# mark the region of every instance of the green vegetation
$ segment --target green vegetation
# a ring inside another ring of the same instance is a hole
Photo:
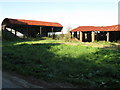
[[[3,44],[3,69],[6,70],[10,70],[27,76],[30,75],[36,77],[36,78],[46,80],[50,82],[64,82],[71,83],[80,87],[95,88],[100,88],[98,87],[107,88],[119,88],[120,90],[120,52],[118,49],[93,47],[84,43],[81,44],[76,42],[77,43],[72,42],[69,45],[69,41],[67,44],[61,40],[42,40],[38,41],[34,41],[16,42],[10,42],[4,41]],[[98,42],[99,43],[93,43],[96,45],[101,44],[103,43]],[[106,45],[110,45],[110,43],[104,43]],[[61,44],[64,43],[66,44]]]

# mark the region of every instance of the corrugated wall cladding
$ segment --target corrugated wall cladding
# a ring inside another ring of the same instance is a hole
[[[2,24],[6,23],[13,24],[26,25],[30,25],[43,26],[47,26],[60,27],[64,27],[60,24],[55,22],[48,22],[40,21],[30,20],[18,19],[14,19],[6,18],[4,19]]]
[[[89,26],[80,26],[72,30],[71,31],[71,32],[82,31],[120,31],[120,25],[114,25],[112,26],[105,26],[101,27]]]

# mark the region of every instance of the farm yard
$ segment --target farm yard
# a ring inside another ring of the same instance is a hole
[[[2,63],[2,68],[1,72],[3,77],[0,78],[2,85],[1,87],[4,89],[11,88],[29,88],[27,89],[37,88],[45,90],[68,88],[68,89],[73,88],[81,90],[84,88],[99,90],[97,89],[111,89],[120,90],[120,24],[119,20],[120,12],[120,2],[117,0],[108,1],[102,0],[94,1],[96,0],[69,0],[71,1],[65,0],[57,0],[57,2],[52,0],[44,0],[44,2],[37,2],[33,0],[33,2],[26,0],[29,2],[23,2],[18,2],[1,2],[1,7],[2,13],[1,11],[2,16],[0,17],[1,23],[0,27],[1,45],[2,50],[1,51]]]
[[[36,40],[32,41],[3,41],[3,46],[2,44],[3,50],[3,56],[2,58],[3,70],[13,72],[15,72],[25,76],[32,76],[38,79],[44,80],[51,83],[53,82],[60,83],[69,83],[80,88],[116,88],[120,89],[120,50],[119,45],[118,43],[110,42],[97,42],[91,43],[93,42],[87,42],[81,43],[73,41],[69,42],[67,42],[60,40]]]

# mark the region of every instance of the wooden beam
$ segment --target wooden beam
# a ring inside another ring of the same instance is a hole
[[[91,34],[92,38],[92,42],[96,41],[95,40],[95,33],[96,32],[92,31],[92,36]]]
[[[109,30],[107,33],[107,42],[109,42]]]
[[[80,42],[84,41],[83,40],[83,32],[81,31],[79,32],[80,36],[79,34]]]

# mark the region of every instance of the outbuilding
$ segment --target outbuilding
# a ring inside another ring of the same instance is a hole
[[[49,22],[39,21],[31,20],[17,19],[5,18],[3,21],[1,27],[2,25],[2,30],[7,30],[9,28],[11,31],[12,32],[14,31],[15,33],[13,34],[17,35],[17,31],[18,32],[23,34],[23,37],[37,37],[35,36],[44,37],[48,37],[48,33],[51,33],[53,39],[55,35],[55,32],[61,32],[61,29],[64,27],[60,24],[55,22]]]
[[[113,25],[111,26],[103,26],[99,27],[93,26],[80,26],[70,31],[71,37],[72,38],[77,38],[77,39],[81,41],[79,42],[94,42],[95,40],[99,41],[103,40],[101,41],[111,41],[111,42],[120,40],[120,25]]]

